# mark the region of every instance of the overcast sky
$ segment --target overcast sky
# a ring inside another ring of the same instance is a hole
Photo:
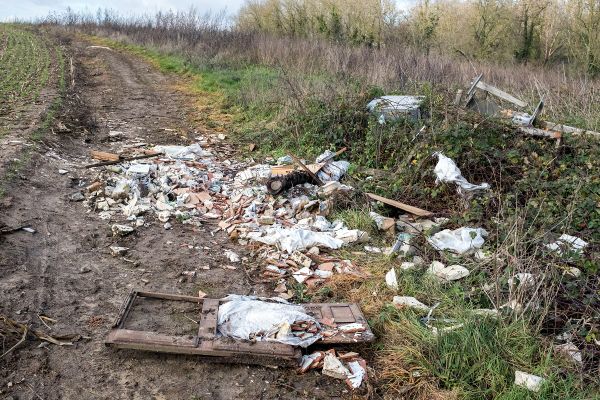
[[[157,11],[170,9],[177,10],[187,10],[192,4],[202,13],[210,10],[217,12],[225,9],[230,14],[235,14],[244,2],[244,0],[132,0],[0,0],[0,22],[16,18],[23,19],[32,19],[48,15],[52,11],[63,12],[68,6],[77,11],[87,10],[94,13],[99,7],[112,9],[124,14],[137,14],[144,13],[153,14]],[[395,0],[402,6],[415,0]]]

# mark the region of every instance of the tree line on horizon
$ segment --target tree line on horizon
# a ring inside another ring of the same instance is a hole
[[[536,63],[542,65],[553,65],[568,64],[593,76],[600,76],[600,0],[419,0],[410,10],[400,10],[393,0],[254,0],[247,0],[236,17],[235,26],[239,29],[279,35],[308,38],[325,38],[336,42],[380,48],[394,44],[407,44],[420,49],[427,53],[433,50],[445,53],[452,53],[471,59],[505,62]]]

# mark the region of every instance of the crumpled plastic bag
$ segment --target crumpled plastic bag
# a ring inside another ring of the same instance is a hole
[[[455,183],[458,187],[457,190],[460,195],[468,194],[477,191],[490,189],[490,185],[487,183],[476,185],[469,182],[463,177],[461,171],[457,166],[453,160],[445,156],[440,152],[433,153],[438,157],[438,162],[434,169],[434,173],[437,175],[436,184],[443,182]]]
[[[567,251],[571,251],[577,254],[582,254],[584,249],[588,244],[588,243],[581,239],[567,234],[563,234],[553,243],[544,245],[549,249],[556,252],[560,255],[564,254],[563,253],[563,249],[567,249]]]
[[[272,228],[268,230],[266,236],[260,236],[248,235],[252,239],[270,245],[277,245],[282,249],[286,251],[290,254],[297,250],[303,250],[315,246],[320,246],[332,249],[338,249],[344,244],[343,240],[333,237],[329,232],[316,232],[305,229]]]
[[[447,229],[439,232],[428,238],[427,240],[432,246],[438,250],[448,250],[455,253],[464,254],[473,251],[482,247],[484,243],[484,238],[489,234],[484,228],[477,228],[463,227],[455,230],[451,230]]]
[[[211,152],[203,150],[199,144],[196,143],[189,146],[163,145],[156,146],[152,149],[155,151],[164,153],[168,157],[175,159],[186,160],[195,160],[200,157],[211,157]]]
[[[262,299],[254,296],[228,295],[220,305],[217,320],[217,330],[220,335],[237,339],[248,340],[253,339],[275,341],[295,346],[307,347],[322,337],[320,333],[304,339],[297,337],[292,334],[272,336],[280,330],[282,325],[286,323],[290,325],[297,321],[314,321],[320,331],[320,326],[313,316],[308,315],[302,306],[291,304],[282,299],[275,298],[271,299]]]

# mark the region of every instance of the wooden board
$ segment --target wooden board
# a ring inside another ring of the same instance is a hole
[[[257,342],[237,340],[217,336],[218,309],[222,301],[218,299],[203,299],[191,296],[137,291],[132,291],[126,299],[118,314],[117,319],[105,342],[106,345],[117,348],[200,356],[205,360],[267,365],[297,366],[301,356],[301,349],[290,345],[271,341],[261,341]],[[137,298],[151,298],[166,301],[185,301],[199,304],[198,335],[167,335],[151,331],[141,331],[122,328]],[[369,342],[373,340],[374,336],[364,316],[356,304],[346,303],[315,303],[303,305],[307,312],[318,320],[324,318],[333,319],[337,325],[358,323],[364,325],[365,331],[351,333],[339,333],[316,342],[330,345]]]
[[[512,103],[520,107],[527,107],[527,103],[499,89],[480,80],[476,83],[476,87],[504,100]]]
[[[384,203],[403,210],[415,215],[420,216],[430,216],[434,214],[428,211],[393,200],[371,193],[366,193],[367,196],[374,200],[380,201]]]
[[[280,166],[275,166],[271,167],[271,172],[272,176],[285,175],[290,173],[301,168],[295,165],[282,165]],[[321,170],[326,163],[317,163],[313,164],[305,165],[311,172],[315,174]]]
[[[99,151],[92,150],[90,153],[91,157],[94,159],[102,161],[112,161],[112,162],[120,160],[120,156],[117,154]]]

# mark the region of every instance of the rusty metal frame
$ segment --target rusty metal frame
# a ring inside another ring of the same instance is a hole
[[[199,356],[208,361],[288,366],[297,366],[302,354],[300,349],[289,345],[270,341],[254,342],[235,340],[216,336],[217,316],[220,299],[203,299],[191,296],[133,290],[124,301],[105,342],[107,346],[122,349],[129,349]],[[124,329],[125,323],[138,297],[172,301],[196,302],[201,308],[198,331],[197,335],[166,335],[155,332]],[[341,344],[373,341],[374,337],[364,317],[356,304],[336,303],[332,304],[303,304],[307,311],[319,318],[335,318],[337,313],[338,322],[360,322],[368,328],[357,340],[356,334],[339,334],[333,337],[324,338],[317,343],[326,344]]]

